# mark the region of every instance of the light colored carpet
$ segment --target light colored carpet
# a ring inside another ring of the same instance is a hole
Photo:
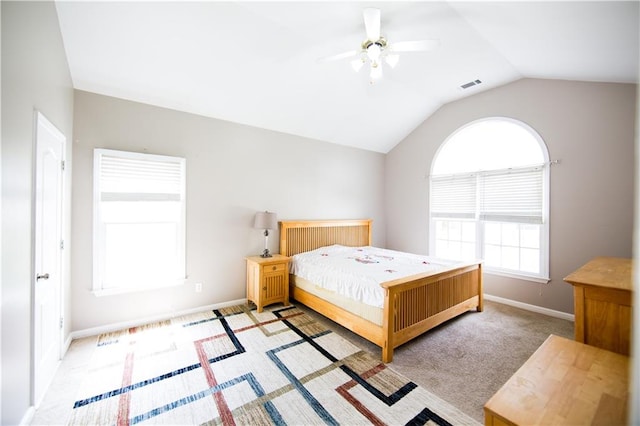
[[[102,335],[72,347],[64,363],[75,359],[75,366],[67,365],[59,371],[64,376],[73,371],[74,379],[59,376],[50,391],[61,394],[49,395],[33,420],[33,424],[213,424],[276,424],[281,425],[342,424],[379,424],[476,425],[475,421],[453,406],[394,371],[374,356],[346,340],[304,311],[293,306],[285,308],[275,305],[259,314],[242,306],[204,312]],[[61,405],[60,409],[47,412],[54,405]]]
[[[480,422],[484,421],[483,406],[551,334],[574,339],[574,326],[573,322],[516,308],[498,303],[485,301],[484,312],[470,311],[436,328],[396,349],[390,367],[458,408]],[[381,352],[378,347],[354,334],[350,331],[300,305],[306,311],[353,343],[379,357]]]
[[[485,309],[483,313],[469,312],[396,349],[391,368],[459,409],[479,422],[483,421],[483,405],[529,357],[550,334],[573,338],[573,322],[534,313],[493,302],[485,302]],[[32,420],[33,425],[64,424],[68,421],[80,383],[86,372],[96,343],[96,336],[73,341],[48,392]],[[297,306],[354,344],[377,357],[381,356],[379,348],[342,327],[301,305]]]

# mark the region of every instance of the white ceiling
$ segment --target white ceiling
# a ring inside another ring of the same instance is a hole
[[[73,82],[75,88],[329,142],[386,153],[445,103],[525,77],[611,82],[637,82],[639,57],[639,3],[635,1],[619,2],[481,2],[426,1],[422,2],[184,2],[124,2],[56,1],[59,20]],[[424,53],[403,53],[395,70],[385,68],[383,80],[371,86],[366,69],[354,73],[348,60],[319,63],[317,59],[357,48],[366,37],[362,12],[365,7],[381,8],[381,32],[390,42],[423,39],[439,39],[439,49]],[[482,84],[463,91],[458,86],[478,78]]]

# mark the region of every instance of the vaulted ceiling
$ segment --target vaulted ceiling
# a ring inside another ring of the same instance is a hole
[[[499,2],[472,1],[378,2],[274,2],[162,1],[122,2],[56,1],[60,25],[74,87],[80,89],[305,137],[385,153],[391,149],[443,104],[526,77],[606,82],[638,83],[640,5],[637,1]],[[394,70],[384,65],[382,79],[371,85],[368,70],[353,71],[348,59],[323,62],[318,59],[358,48],[366,37],[362,10],[368,6],[381,9],[381,33],[390,43],[408,40],[437,39],[440,45],[432,51],[402,53]],[[460,87],[477,79],[482,82],[465,90]]]

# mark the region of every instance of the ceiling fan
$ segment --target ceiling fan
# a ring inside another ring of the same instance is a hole
[[[357,73],[368,61],[370,64],[370,80],[371,84],[382,77],[382,66],[383,62],[393,68],[397,65],[399,58],[398,53],[405,52],[420,52],[432,50],[439,45],[439,41],[434,39],[408,41],[390,42],[380,33],[381,11],[376,8],[365,8],[363,13],[366,35],[367,38],[361,44],[360,49],[352,50],[320,59],[320,62],[325,62],[350,58],[355,57],[351,62],[353,68]]]

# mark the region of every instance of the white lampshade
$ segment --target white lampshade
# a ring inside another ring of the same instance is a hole
[[[391,54],[385,57],[385,62],[392,68],[394,68],[397,64],[399,60],[399,55],[395,55]]]
[[[362,58],[359,58],[351,61],[351,65],[354,71],[357,72],[361,69],[365,62]]]
[[[265,211],[263,212],[257,212],[255,216],[254,228],[261,229],[277,229],[277,217],[276,213]]]
[[[383,67],[378,64],[377,63],[374,67],[372,63],[370,77],[372,81],[380,79],[382,76],[382,68]]]

